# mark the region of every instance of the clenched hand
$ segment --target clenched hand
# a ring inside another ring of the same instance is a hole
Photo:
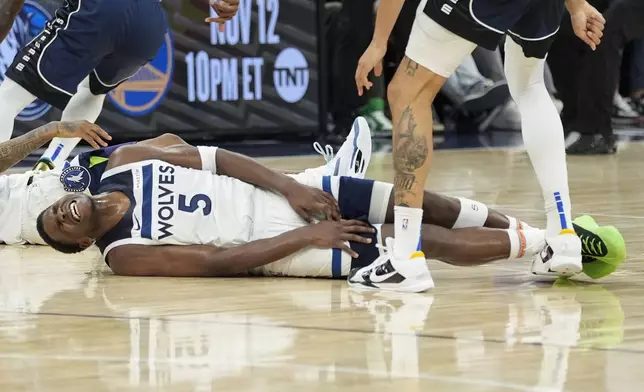
[[[569,9],[570,12],[571,22],[575,35],[591,47],[592,50],[596,50],[596,47],[600,44],[606,21],[600,12],[591,5],[586,2],[582,5],[573,9]]]

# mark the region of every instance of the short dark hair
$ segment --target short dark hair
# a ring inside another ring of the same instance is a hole
[[[44,241],[47,244],[57,251],[67,254],[76,254],[86,249],[77,244],[67,244],[55,241],[48,235],[44,229],[44,222],[43,224],[44,215],[47,210],[42,211],[37,218],[37,230],[40,236]]]

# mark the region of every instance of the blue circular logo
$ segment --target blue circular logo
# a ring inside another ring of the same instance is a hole
[[[64,190],[67,192],[71,192],[78,193],[83,192],[88,189],[91,183],[91,175],[89,171],[84,167],[80,166],[69,166],[61,172],[60,181]]]
[[[5,40],[0,43],[0,81],[4,80],[4,78],[7,68],[11,65],[14,58],[19,52],[22,47],[26,45],[44,29],[46,23],[51,17],[50,13],[35,1],[27,0],[18,14],[10,31]],[[22,111],[16,118],[18,121],[31,121],[39,118],[46,114],[52,106],[43,101],[38,99],[33,102]]]
[[[158,107],[163,100],[171,83],[172,79],[174,64],[174,54],[172,38],[168,30],[164,41],[156,56],[153,60],[142,67],[136,74],[113,90],[108,94],[108,98],[112,104],[125,114],[133,116],[142,116],[149,113]]]

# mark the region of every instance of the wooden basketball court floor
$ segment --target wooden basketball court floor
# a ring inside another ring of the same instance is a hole
[[[198,279],[129,278],[113,276],[102,264],[96,251],[74,256],[61,256],[44,247],[0,247],[0,391],[54,391],[77,392],[127,391],[246,391],[269,392],[304,391],[451,391],[599,391],[622,392],[644,390],[644,282],[642,265],[644,220],[644,144],[628,144],[614,157],[569,157],[570,178],[575,214],[593,213],[599,222],[620,227],[628,243],[629,259],[617,273],[595,283],[536,282],[529,272],[529,261],[506,261],[475,268],[456,268],[430,261],[436,288],[425,295],[350,292],[344,281],[264,278]],[[438,151],[430,181],[432,189],[480,200],[536,225],[543,225],[542,199],[526,154],[519,150]],[[374,157],[369,175],[377,179],[392,179],[392,165],[387,155]],[[286,158],[266,160],[272,167],[301,168],[320,164],[319,158]]]

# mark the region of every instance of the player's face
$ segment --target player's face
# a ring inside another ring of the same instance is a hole
[[[83,244],[91,231],[95,226],[95,208],[93,200],[90,196],[83,194],[70,194],[60,199],[47,209],[43,216],[43,227],[46,233],[55,241],[67,244]]]

